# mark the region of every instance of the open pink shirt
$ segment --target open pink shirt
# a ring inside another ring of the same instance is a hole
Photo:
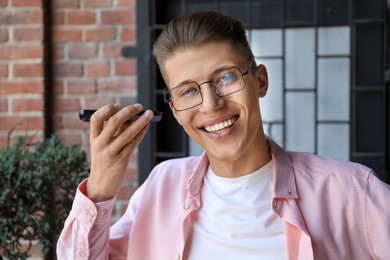
[[[271,140],[268,140],[272,153],[274,168],[274,182],[272,208],[285,224],[288,259],[390,259],[390,186],[380,181],[369,168],[359,164],[334,160],[304,153],[286,152]],[[181,259],[184,253],[186,244],[196,212],[201,205],[200,191],[202,186],[203,178],[209,164],[207,155],[166,161],[155,167],[148,179],[131,198],[128,209],[121,219],[110,228],[111,213],[115,202],[115,198],[105,202],[95,204],[84,195],[87,179],[81,183],[76,195],[72,209],[66,221],[57,245],[57,259],[118,259],[141,260],[160,260]]]

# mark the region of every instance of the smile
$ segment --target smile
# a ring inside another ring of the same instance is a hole
[[[231,118],[222,122],[218,123],[213,125],[207,126],[204,127],[205,131],[211,133],[218,133],[222,131],[222,130],[231,126],[236,122],[237,118],[237,116],[235,116]]]

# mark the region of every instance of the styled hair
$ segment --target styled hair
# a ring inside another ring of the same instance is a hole
[[[206,43],[215,42],[222,42],[230,44],[233,50],[249,60],[253,55],[248,42],[245,29],[242,23],[233,17],[220,13],[212,11],[205,12],[197,12],[184,15],[175,18],[168,23],[164,28],[154,44],[153,51],[153,55],[155,56],[161,72],[166,81],[166,74],[164,70],[164,64],[167,59],[174,54],[179,51],[199,46]]]

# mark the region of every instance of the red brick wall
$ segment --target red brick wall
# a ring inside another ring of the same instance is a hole
[[[106,104],[116,102],[123,105],[136,102],[137,96],[136,59],[121,58],[121,50],[123,46],[136,46],[136,0],[52,0],[54,76],[53,92],[54,108],[54,132],[58,133],[66,144],[80,144],[84,150],[89,151],[89,124],[78,120],[78,109],[83,108],[98,108]],[[43,21],[44,13],[42,0],[0,0],[0,147],[6,147],[8,132],[13,129],[13,137],[23,133],[36,134],[38,139],[43,138],[45,130],[44,113],[44,77],[46,72],[44,68]],[[124,212],[129,198],[136,188],[138,173],[135,155],[130,164],[125,184],[119,195],[114,214],[113,222]]]
[[[6,147],[8,134],[13,129],[15,135],[24,134],[27,129],[29,134],[37,134],[37,138],[42,138],[44,129],[43,108],[44,108],[43,95],[44,91],[43,74],[43,57],[44,53],[43,46],[43,13],[41,1],[35,0],[24,1],[18,0],[0,0],[0,147]]]

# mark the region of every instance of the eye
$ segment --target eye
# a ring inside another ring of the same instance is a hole
[[[184,98],[193,96],[198,94],[199,92],[199,90],[196,84],[188,84],[186,85],[180,86],[178,89],[178,97],[180,98]]]
[[[218,87],[227,86],[233,84],[237,79],[237,75],[234,73],[229,72],[224,74],[220,77],[218,77],[218,78],[215,85]]]

